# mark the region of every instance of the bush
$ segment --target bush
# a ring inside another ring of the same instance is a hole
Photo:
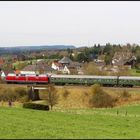
[[[70,93],[67,89],[63,88],[62,91],[62,97],[65,99],[67,99]]]
[[[2,89],[0,93],[0,101],[7,101],[11,100],[12,101],[16,101],[18,97],[18,94],[16,93],[12,90]]]
[[[95,84],[91,86],[91,93],[94,94],[98,92],[101,92],[102,90],[100,85],[99,84]]]
[[[29,97],[27,96],[22,96],[24,97],[20,97],[20,101],[21,103],[28,102],[29,101]]]
[[[90,75],[106,75],[108,74],[104,71],[100,71],[94,62],[90,62],[88,63],[84,63],[83,68],[85,74]]]
[[[15,101],[20,101],[22,99],[23,102],[23,98],[26,98],[27,97],[27,93],[25,89],[19,88],[12,88],[0,87],[0,101],[9,101],[10,100],[14,102]]]
[[[57,91],[54,85],[50,84],[48,87],[48,96],[47,101],[51,108],[52,111],[53,106],[57,104],[58,102],[59,94],[58,96]]]
[[[81,96],[82,102],[84,105],[85,106],[89,107],[90,94],[91,93],[85,92],[83,92]]]
[[[129,92],[125,90],[123,90],[123,93],[122,91],[120,97],[124,98],[128,98],[132,95],[130,94],[129,93]]]
[[[22,96],[27,95],[27,91],[25,89],[21,88],[15,88],[15,92],[18,93],[19,96],[24,97]]]
[[[34,103],[26,102],[28,103],[24,103],[23,106],[23,108],[27,108],[41,110],[49,110],[49,106],[47,105]]]
[[[91,89],[91,96],[89,100],[89,103],[91,107],[103,108],[104,107],[113,107],[114,106],[116,101],[117,101],[117,99],[113,97],[101,89],[103,88],[99,87],[101,86],[96,84],[92,86]]]

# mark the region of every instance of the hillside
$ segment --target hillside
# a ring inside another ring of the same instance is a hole
[[[0,50],[0,54],[9,53],[13,53],[27,51],[35,51],[40,50],[38,51],[45,50],[60,50],[69,48],[72,49],[77,48],[75,46],[71,45],[41,45],[39,46],[23,46],[9,47],[1,47]]]

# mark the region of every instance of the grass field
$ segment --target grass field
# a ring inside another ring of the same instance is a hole
[[[68,110],[40,111],[28,109],[24,109],[20,107],[11,107],[13,108],[5,107],[0,107],[0,138],[11,138],[9,139],[16,138],[140,138],[140,132],[139,134],[140,126],[140,104],[136,105],[126,106],[120,108],[106,109],[76,109]],[[117,116],[117,110],[120,111]],[[127,110],[127,115],[126,113]]]
[[[104,108],[100,109],[96,108],[88,108],[85,103],[82,99],[84,93],[90,91],[90,87],[82,86],[68,86],[64,88],[66,88],[70,93],[66,99],[64,99],[60,96],[58,104],[54,107],[52,111],[42,111],[22,108],[22,104],[14,102],[13,107],[8,107],[7,101],[3,106],[0,102],[1,107],[0,108],[0,138],[3,139],[7,138],[11,139],[20,138],[53,138],[84,138],[82,139],[91,138],[104,138],[102,139],[109,138],[123,138],[121,139],[128,138],[140,138],[140,132],[139,134],[140,126],[140,88],[113,88],[103,87],[103,90],[113,95],[117,95],[125,89],[133,96],[128,100],[124,101],[123,100],[124,104],[120,104],[114,108]],[[27,89],[26,85],[7,85],[1,84],[0,88],[7,88],[10,92],[14,88],[21,87]],[[57,85],[58,94],[61,95],[61,90],[65,87],[58,87]]]
[[[136,72],[136,69],[130,69],[129,71],[132,76],[140,76],[140,72]]]

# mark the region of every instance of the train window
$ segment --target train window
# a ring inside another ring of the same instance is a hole
[[[15,75],[18,76],[18,74]]]
[[[25,76],[25,74],[21,74],[21,76]]]
[[[36,76],[39,76],[37,73]]]

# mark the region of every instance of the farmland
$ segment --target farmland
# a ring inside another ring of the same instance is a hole
[[[2,127],[0,127],[0,138],[140,138],[140,132],[139,134],[140,124],[140,106],[138,103],[137,105],[125,106],[120,108],[108,109],[72,109],[68,110],[64,109],[64,110],[43,111],[39,111],[28,109],[24,109],[20,107],[11,107],[13,108],[5,107],[0,107],[0,123]],[[119,114],[116,114],[117,110],[119,110]],[[127,115],[125,114],[127,109]]]

